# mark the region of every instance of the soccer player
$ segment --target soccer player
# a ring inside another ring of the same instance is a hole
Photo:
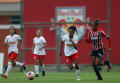
[[[64,43],[65,44],[64,51],[65,56],[66,60],[66,64],[67,63],[70,70],[73,70],[75,67],[77,74],[77,80],[80,80],[80,71],[78,63],[78,55],[77,51],[78,43],[78,38],[75,34],[74,36],[75,32],[77,32],[77,30],[75,26],[71,26],[68,28],[68,32],[69,34],[63,36],[62,39],[62,45]],[[62,48],[61,46],[61,50],[62,52]],[[62,53],[61,51],[61,53],[60,56]]]
[[[7,78],[8,75],[11,70],[12,66],[18,66],[23,67],[24,70],[26,70],[26,66],[24,62],[23,63],[17,62],[16,63],[16,58],[18,55],[18,46],[17,48],[18,44],[18,40],[21,44],[21,49],[22,47],[22,40],[20,36],[16,34],[16,30],[12,25],[9,29],[9,33],[11,33],[7,36],[6,36],[4,44],[4,47],[8,46],[8,51],[9,57],[8,66],[5,74],[1,75],[2,77]]]
[[[42,76],[45,76],[45,67],[43,63],[44,62],[44,58],[46,54],[45,49],[47,45],[45,38],[42,36],[42,33],[40,29],[39,28],[36,32],[36,35],[38,36],[34,37],[33,42],[32,51],[34,55],[35,65],[35,73],[36,73],[35,77],[39,77],[39,64],[41,66],[42,70]]]
[[[98,67],[103,65],[107,65],[110,70],[112,67],[109,60],[106,60],[104,63],[102,60],[104,56],[104,52],[105,48],[103,43],[102,40],[104,38],[108,39],[109,41],[109,49],[107,50],[111,51],[111,43],[109,35],[106,34],[102,28],[98,28],[99,22],[98,24],[98,20],[95,20],[92,24],[91,30],[88,32],[88,37],[83,39],[87,40],[85,41],[91,44],[92,46],[92,51],[90,55],[92,63],[92,64],[94,71],[96,74],[98,78],[98,80],[103,80],[103,79],[98,69]]]

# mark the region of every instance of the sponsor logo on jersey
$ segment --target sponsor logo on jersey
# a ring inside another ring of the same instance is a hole
[[[16,43],[12,41],[8,44],[14,44]]]
[[[35,45],[41,45],[39,43],[35,43]]]
[[[98,37],[91,37],[91,40],[98,40]]]

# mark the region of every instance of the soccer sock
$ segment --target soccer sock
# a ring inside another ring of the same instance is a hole
[[[16,62],[16,66],[23,66],[23,64],[19,62]]]
[[[12,67],[12,63],[10,62],[8,62],[8,66],[5,74],[8,76],[8,74],[10,71]]]
[[[41,70],[44,71],[45,71],[45,67],[44,63],[41,67]]]
[[[39,65],[35,65],[35,73],[38,74],[39,74]]]
[[[76,69],[77,77],[78,78],[80,79],[80,69],[78,69],[77,71]]]
[[[102,77],[97,69],[97,66],[93,66],[95,72],[98,78],[98,79],[102,80]]]

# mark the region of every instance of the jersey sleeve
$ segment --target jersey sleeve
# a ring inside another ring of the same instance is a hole
[[[75,39],[75,43],[78,43],[78,37],[76,35]]]
[[[44,37],[43,38],[43,42],[46,43],[46,41]]]
[[[106,37],[107,35],[106,31],[105,33],[104,30],[101,29],[102,35]]]
[[[65,41],[65,37],[66,39],[65,35],[61,37],[62,41]]]
[[[111,39],[109,34],[108,36],[106,32],[103,31],[105,30],[101,30],[103,36],[107,39],[108,39],[109,48],[111,48]]]
[[[17,34],[17,39],[20,40],[22,40],[22,38],[18,35]]]

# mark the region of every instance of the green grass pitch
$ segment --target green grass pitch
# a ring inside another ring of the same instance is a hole
[[[29,80],[25,77],[24,73],[12,72],[8,75],[10,76],[6,79],[5,79],[1,77],[0,78],[0,83],[120,83],[120,72],[103,72],[101,73],[103,77],[104,80],[100,81],[101,80],[95,80],[97,79],[94,73],[95,72],[81,72],[81,80],[79,81],[76,80],[76,72],[46,72],[46,76],[44,77],[41,76],[41,73],[39,78],[35,78],[34,80]]]

